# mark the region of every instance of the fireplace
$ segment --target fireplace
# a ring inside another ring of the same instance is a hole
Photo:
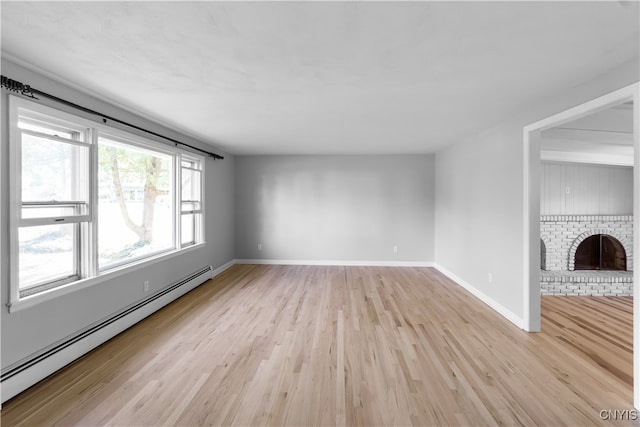
[[[627,256],[624,248],[620,241],[610,235],[602,234],[595,234],[584,239],[578,246],[575,253],[575,262],[574,266],[575,270],[608,270],[627,271],[626,260]]]
[[[541,239],[540,245],[541,291],[543,295],[581,295],[606,296],[633,295],[633,215],[542,215],[540,223]]]
[[[543,215],[540,222],[541,240],[541,253],[544,249],[544,270],[553,271],[571,271],[575,270],[576,253],[579,245],[588,238],[595,235],[605,235],[614,238],[622,247],[626,256],[626,265],[624,269],[628,271],[633,271],[633,216],[629,215],[620,216],[588,215],[579,216],[571,215],[555,215],[551,216]]]

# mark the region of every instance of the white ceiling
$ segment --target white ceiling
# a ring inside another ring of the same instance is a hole
[[[584,117],[547,130],[543,131],[540,145],[541,151],[541,159],[547,161],[573,162],[625,166],[633,166],[634,153],[633,142],[633,102],[628,102]]]
[[[639,56],[638,2],[156,2],[1,2],[2,54],[16,62],[30,64],[220,148],[235,154],[324,153],[427,153],[499,121],[515,109],[584,82]]]

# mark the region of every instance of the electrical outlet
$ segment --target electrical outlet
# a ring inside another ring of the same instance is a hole
[[[263,248],[261,243],[258,243],[257,247],[258,251],[262,251]]]
[[[399,246],[395,245],[393,247],[393,251],[396,255],[398,252],[398,247]]]
[[[148,281],[144,281],[143,286],[143,288],[144,292],[148,292],[149,290],[149,281],[147,280]]]
[[[571,192],[571,187],[567,186],[566,188],[565,186],[565,192],[566,194],[570,194]]]

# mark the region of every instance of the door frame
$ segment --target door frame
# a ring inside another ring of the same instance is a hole
[[[523,127],[524,160],[523,165],[524,190],[523,241],[523,313],[524,329],[529,332],[539,332],[541,327],[540,290],[540,163],[540,133],[545,130],[628,101],[633,101],[633,139],[634,153],[633,192],[634,196],[633,205],[633,254],[640,254],[640,131],[640,83],[635,83]],[[640,268],[634,268],[633,280],[634,278],[633,295],[634,299],[633,322],[633,367],[634,389],[634,407],[640,409],[640,311],[636,304],[640,303]]]

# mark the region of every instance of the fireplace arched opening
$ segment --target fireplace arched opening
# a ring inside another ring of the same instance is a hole
[[[574,264],[575,270],[600,270],[627,271],[627,258],[625,249],[621,242],[614,237],[606,234],[595,234],[584,239],[578,246],[575,253]]]

